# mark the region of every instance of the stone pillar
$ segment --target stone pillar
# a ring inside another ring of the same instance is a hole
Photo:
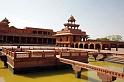
[[[88,49],[90,49],[90,44],[88,44]]]
[[[6,41],[8,44],[8,36],[6,36]]]
[[[38,45],[38,38],[36,38],[36,42]]]
[[[74,49],[75,47],[75,42],[74,44]]]
[[[81,78],[81,67],[77,65],[72,65],[72,67],[75,72],[75,77],[77,78]]]
[[[80,43],[78,43],[78,48],[80,48]]]
[[[89,38],[86,38],[86,42],[87,40]]]
[[[118,51],[118,46],[120,45],[116,44],[116,51]]]
[[[75,77],[77,78],[81,78],[81,71],[75,71]]]
[[[3,42],[3,36],[1,36],[2,44]]]
[[[94,43],[93,46],[94,44],[94,49],[96,49],[96,45]]]
[[[21,43],[21,37],[17,36],[19,37],[19,42],[17,43]]]
[[[0,55],[0,59],[4,62],[4,67],[8,68],[7,60],[7,56],[5,55]]]
[[[83,50],[84,48],[85,42],[84,44],[83,42]]]
[[[43,41],[41,41],[43,45],[43,42],[44,38],[40,39]]]
[[[111,44],[109,44],[108,49],[109,50],[111,50]]]
[[[46,38],[46,44],[48,44],[48,38]]]
[[[7,42],[7,36],[5,36],[5,42]]]
[[[100,44],[100,50],[102,50],[102,44]]]
[[[15,60],[17,56],[16,53],[16,52],[15,50],[13,54],[14,58]]]
[[[27,43],[27,36],[26,39],[25,43]]]
[[[12,43],[14,43],[14,36],[12,36]]]
[[[54,44],[53,39],[51,40],[52,42],[50,43]]]
[[[83,38],[83,41],[85,41],[85,38]]]

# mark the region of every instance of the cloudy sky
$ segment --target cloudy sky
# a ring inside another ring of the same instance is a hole
[[[39,28],[47,28],[55,30],[53,31],[58,31],[62,29],[64,27],[63,24],[67,22],[67,19],[71,16],[69,15],[73,15],[77,21],[75,22],[78,24],[80,24],[80,29],[87,32],[88,36],[89,34],[91,39],[92,38],[104,37],[108,35],[118,34],[123,36],[124,38],[124,0],[0,0],[0,20],[4,19],[5,17],[8,18],[11,23],[9,24],[15,26],[18,28],[23,28],[27,26]]]

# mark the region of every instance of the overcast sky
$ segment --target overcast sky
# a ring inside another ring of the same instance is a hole
[[[88,35],[92,38],[104,37],[108,35],[118,34],[124,36],[124,0],[0,0],[0,20],[5,19],[3,18],[7,17],[11,23],[9,24],[15,26],[18,28],[23,28],[27,26],[38,28],[47,28],[55,30],[53,31],[58,31],[62,29],[64,27],[63,24],[67,22],[67,19],[71,16],[69,15],[73,15],[77,21],[75,22],[78,24],[80,24],[80,29],[87,32]]]

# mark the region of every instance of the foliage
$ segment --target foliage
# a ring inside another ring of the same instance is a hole
[[[97,38],[96,40],[109,41],[121,41],[122,40],[122,36],[120,35],[111,35],[107,36],[103,38]]]
[[[122,36],[120,35],[111,35],[107,36],[108,39],[112,41],[121,41],[122,40]]]
[[[97,38],[96,40],[108,41],[109,41],[109,39],[105,37],[106,38]]]

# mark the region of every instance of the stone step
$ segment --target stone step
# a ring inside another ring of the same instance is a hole
[[[112,57],[107,58],[103,61],[113,62],[116,63],[120,63],[124,64],[124,59],[116,56],[117,57],[112,56]]]

